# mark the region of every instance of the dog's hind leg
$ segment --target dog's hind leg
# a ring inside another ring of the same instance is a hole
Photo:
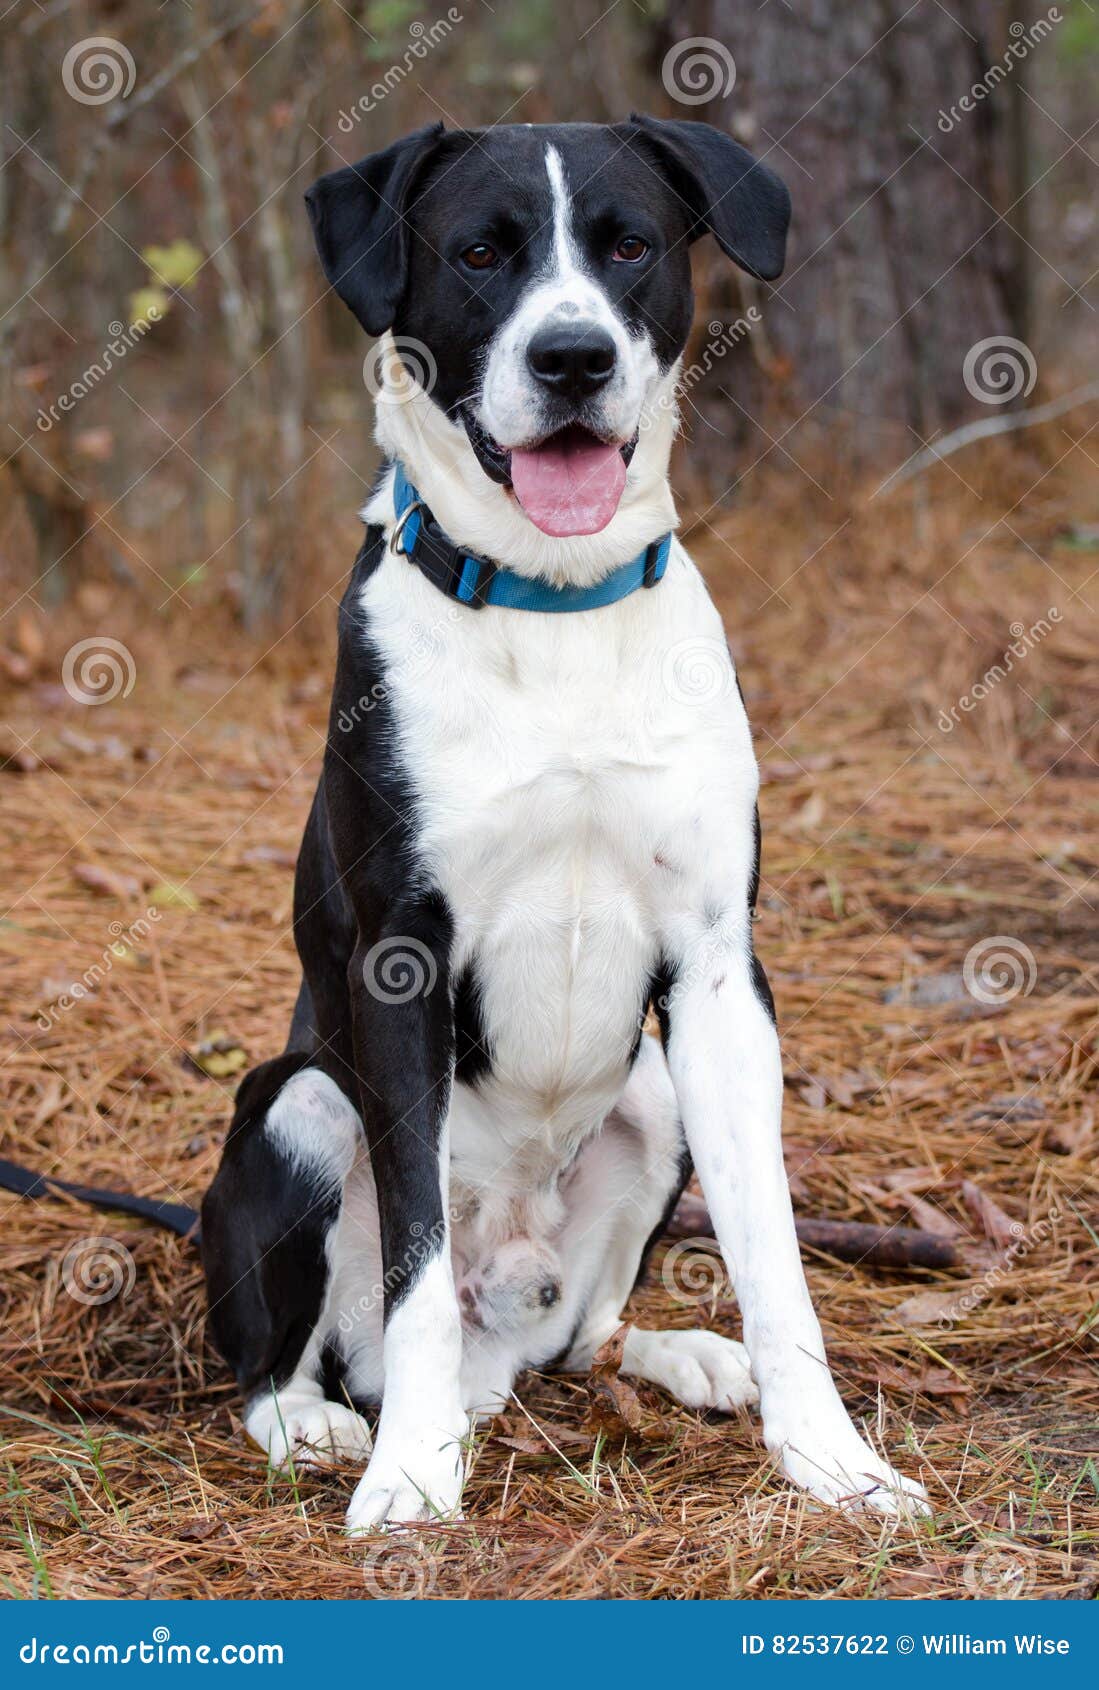
[[[561,1365],[571,1371],[587,1370],[596,1352],[621,1324],[623,1308],[690,1174],[677,1103],[661,1046],[646,1036],[625,1092],[592,1150],[612,1163],[579,1168],[562,1256],[575,1260],[581,1253],[583,1240],[596,1241],[611,1191],[617,1193],[604,1250]],[[689,1408],[728,1411],[759,1400],[744,1346],[709,1330],[649,1330],[632,1325],[624,1346],[623,1373],[656,1384]]]
[[[330,1247],[340,1214],[344,1188],[361,1139],[360,1118],[340,1088],[302,1051],[291,1051],[255,1069],[241,1085],[221,1164],[202,1207],[202,1247],[214,1341],[234,1371],[245,1398],[245,1429],[278,1466],[290,1459],[303,1465],[363,1456],[370,1448],[369,1427],[350,1404],[325,1395],[332,1356],[325,1341],[324,1313],[330,1275]]]

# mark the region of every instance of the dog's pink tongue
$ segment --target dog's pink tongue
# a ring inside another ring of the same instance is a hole
[[[626,469],[619,448],[589,439],[566,438],[552,441],[535,450],[512,449],[511,458],[511,478],[514,492],[526,514],[539,529],[551,536],[587,535],[601,531],[611,520],[619,504],[626,480]]]

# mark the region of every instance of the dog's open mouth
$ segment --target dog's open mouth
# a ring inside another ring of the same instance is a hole
[[[636,435],[627,443],[606,442],[575,423],[556,431],[534,447],[506,449],[490,437],[467,408],[461,412],[470,442],[483,470],[495,481],[510,488],[526,515],[542,532],[555,537],[594,534],[606,527],[617,509],[626,481],[626,469],[638,440]]]

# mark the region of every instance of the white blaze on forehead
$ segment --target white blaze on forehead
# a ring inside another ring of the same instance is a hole
[[[573,234],[571,201],[560,154],[554,146],[546,145],[546,167],[552,195],[555,269],[560,278],[576,274],[580,268],[579,258]]]

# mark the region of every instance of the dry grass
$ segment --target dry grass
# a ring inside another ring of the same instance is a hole
[[[1097,983],[1095,572],[1096,474],[1060,428],[1028,439],[1021,456],[958,461],[973,491],[948,472],[887,502],[832,483],[830,500],[793,475],[758,485],[745,513],[711,513],[692,536],[724,609],[764,764],[764,883],[757,939],[778,996],[788,1080],[787,1142],[798,1208],[814,1215],[955,1225],[964,1239],[958,1272],[886,1274],[813,1256],[806,1263],[843,1393],[907,1470],[922,1469],[938,1512],[919,1533],[819,1511],[775,1480],[753,1425],[696,1417],[644,1392],[646,1435],[612,1448],[587,1436],[582,1380],[527,1380],[520,1411],[477,1438],[465,1525],[363,1548],[340,1534],[352,1475],[276,1477],[239,1441],[234,1393],[204,1342],[199,1265],[189,1247],[148,1227],[67,1203],[4,1199],[2,1372],[6,1501],[0,1569],[10,1592],[94,1596],[665,1596],[669,1597],[988,1594],[1005,1570],[1033,1594],[1080,1598],[1099,1584],[1095,1323],[1099,1278],[1094,1127]],[[149,630],[94,587],[63,627],[22,626],[7,708],[9,753],[30,745],[0,777],[10,909],[1,927],[10,1041],[1,1070],[6,1155],[69,1177],[195,1202],[212,1174],[233,1080],[208,1077],[188,1057],[213,1033],[254,1061],[279,1048],[295,988],[289,875],[321,748],[328,656],[305,668],[293,638],[257,664],[209,603]],[[138,680],[129,699],[80,710],[57,686],[61,654],[73,640],[106,628],[133,648]],[[991,1005],[950,984],[975,943],[1005,934],[1034,957],[1033,988]],[[97,1307],[73,1299],[61,1266],[71,1246],[107,1233],[133,1256],[133,1287]],[[738,1328],[729,1300],[680,1292],[660,1265],[630,1312],[644,1322]],[[35,1020],[165,885],[183,888],[89,996],[42,1025]],[[935,721],[1005,650],[1012,621],[1029,626],[1055,606],[1061,620],[949,735]],[[898,1306],[921,1293],[966,1293],[967,1308],[945,1325]]]

